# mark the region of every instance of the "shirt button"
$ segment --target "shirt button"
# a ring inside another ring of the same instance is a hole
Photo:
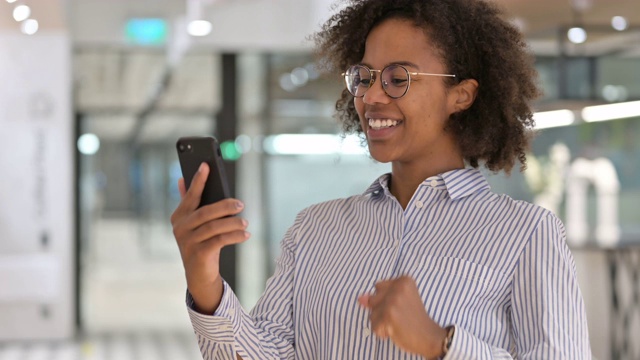
[[[369,337],[371,333],[369,328],[365,327],[363,331],[365,337]]]
[[[437,180],[433,179],[430,184],[431,186],[435,188],[436,187],[438,183]]]
[[[424,205],[422,201],[416,201],[415,206],[419,209],[423,208]]]
[[[233,308],[231,310],[230,308],[228,312],[230,316],[234,316],[235,315],[235,311]]]

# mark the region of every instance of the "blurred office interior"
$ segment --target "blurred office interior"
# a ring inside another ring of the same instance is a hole
[[[370,159],[357,137],[341,137],[332,110],[343,87],[339,74],[321,74],[313,57],[310,36],[335,8],[331,0],[0,0],[0,279],[0,360],[15,359],[166,359],[200,359],[184,302],[186,285],[169,218],[180,199],[176,183],[181,175],[175,148],[177,138],[184,135],[214,135],[220,140],[234,194],[244,201],[252,238],[245,244],[224,251],[223,272],[248,309],[256,302],[274,265],[280,239],[298,211],[313,203],[363,192],[373,180],[391,168]],[[505,175],[488,174],[493,190],[548,207],[564,220],[587,307],[593,354],[596,359],[640,359],[640,70],[640,2],[636,0],[494,0],[506,8],[509,18],[524,32],[534,54],[544,96],[535,103],[539,134],[532,147],[527,172]]]

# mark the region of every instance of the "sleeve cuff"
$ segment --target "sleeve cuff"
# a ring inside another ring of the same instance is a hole
[[[218,343],[231,344],[235,343],[234,334],[239,331],[241,321],[241,317],[239,309],[240,305],[237,298],[227,282],[223,280],[223,295],[220,304],[215,312],[211,315],[201,314],[194,309],[194,301],[190,293],[187,290],[186,302],[190,319],[196,334],[210,340]]]
[[[487,359],[492,358],[492,354],[490,346],[479,339],[464,329],[456,325],[455,326],[455,332],[451,346],[447,354],[442,360],[454,360],[477,359]]]

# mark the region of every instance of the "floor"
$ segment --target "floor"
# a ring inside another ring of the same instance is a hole
[[[201,358],[194,335],[185,333],[140,333],[136,334],[124,334],[92,336],[72,341],[60,342],[28,343],[0,343],[0,360],[196,360]]]

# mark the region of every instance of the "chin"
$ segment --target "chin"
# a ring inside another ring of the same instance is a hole
[[[388,163],[393,161],[394,159],[392,155],[387,152],[382,151],[380,150],[376,151],[375,149],[373,150],[369,145],[369,153],[371,158],[380,163]]]

